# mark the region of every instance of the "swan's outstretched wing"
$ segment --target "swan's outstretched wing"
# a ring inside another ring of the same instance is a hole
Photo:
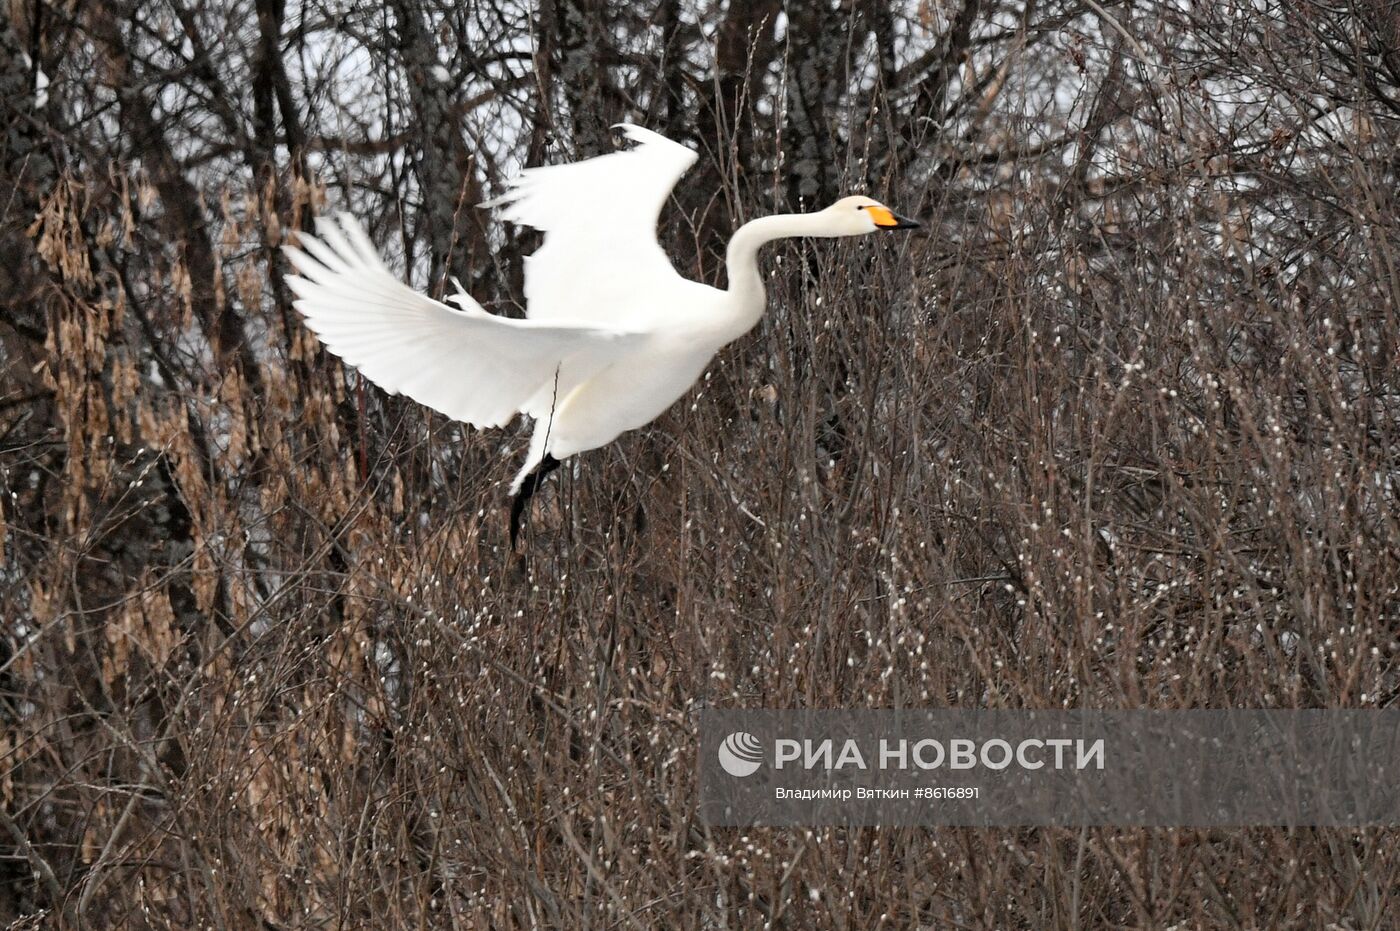
[[[504,318],[492,315],[462,294],[453,299],[463,308],[459,311],[410,289],[391,274],[356,220],[341,214],[339,225],[323,219],[316,226],[320,237],[300,236],[301,249],[286,246],[286,254],[300,275],[286,279],[298,298],[294,304],[326,347],[389,393],[400,393],[445,414],[478,427],[503,425],[540,395],[559,396],[637,348],[645,336],[613,328]]]
[[[605,325],[645,326],[647,319],[666,312],[668,288],[680,279],[655,237],[659,213],[676,182],[697,159],[697,153],[654,132],[631,124],[621,124],[622,132],[637,145],[632,148],[573,163],[530,168],[509,183],[509,190],[502,196],[481,206],[499,206],[504,219],[545,231],[544,244],[525,260],[525,293],[529,318],[539,320],[569,319]]]

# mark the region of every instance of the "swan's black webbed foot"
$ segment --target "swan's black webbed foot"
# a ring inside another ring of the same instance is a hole
[[[516,550],[519,531],[528,503],[539,488],[547,475],[559,467],[560,461],[549,454],[545,454],[536,470],[526,477],[512,503],[510,519],[510,539],[512,552]]]

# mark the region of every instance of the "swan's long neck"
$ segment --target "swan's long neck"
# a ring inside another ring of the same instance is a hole
[[[740,335],[758,322],[765,307],[766,295],[758,262],[758,250],[766,243],[782,238],[831,235],[823,229],[820,214],[780,214],[756,219],[741,226],[732,237],[727,250],[728,291],[736,312],[736,327],[741,326]]]

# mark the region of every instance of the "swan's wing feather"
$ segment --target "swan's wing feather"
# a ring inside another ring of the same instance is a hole
[[[389,393],[400,393],[451,417],[479,427],[504,425],[544,392],[567,391],[636,349],[644,335],[586,324],[512,319],[493,316],[463,294],[455,298],[463,309],[459,311],[408,288],[387,269],[357,221],[343,214],[339,223],[318,220],[316,237],[301,235],[298,247],[284,248],[298,274],[287,279],[297,298],[294,305],[327,348]]]
[[[621,123],[622,133],[636,144],[631,148],[574,163],[528,168],[509,183],[506,194],[482,206],[499,207],[502,218],[545,231],[544,244],[525,261],[525,293],[528,317],[538,320],[570,319],[607,325],[645,326],[648,317],[664,309],[666,287],[680,278],[655,238],[659,214],[676,182],[699,158],[694,151],[642,127]]]

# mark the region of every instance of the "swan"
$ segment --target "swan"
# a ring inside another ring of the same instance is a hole
[[[597,448],[656,419],[694,384],[719,350],[756,326],[766,306],[765,290],[757,259],[762,245],[788,237],[846,237],[920,226],[870,197],[848,195],[820,212],[769,215],[741,225],[727,248],[728,290],[718,289],[678,275],[656,238],[658,214],[678,180],[699,158],[693,150],[642,127],[625,123],[617,126],[634,146],[578,162],[524,169],[499,197],[480,206],[500,209],[502,219],[544,231],[543,245],[525,259],[525,320],[491,315],[454,280],[457,292],[442,303],[407,287],[388,269],[359,223],[348,214],[316,219],[316,236],[304,234],[283,249],[296,274],[287,276],[296,308],[327,349],[390,394],[398,393],[476,428],[500,427],[522,413],[535,421],[528,453],[511,486],[510,539],[514,549],[524,507],[544,476],[570,456]]]

